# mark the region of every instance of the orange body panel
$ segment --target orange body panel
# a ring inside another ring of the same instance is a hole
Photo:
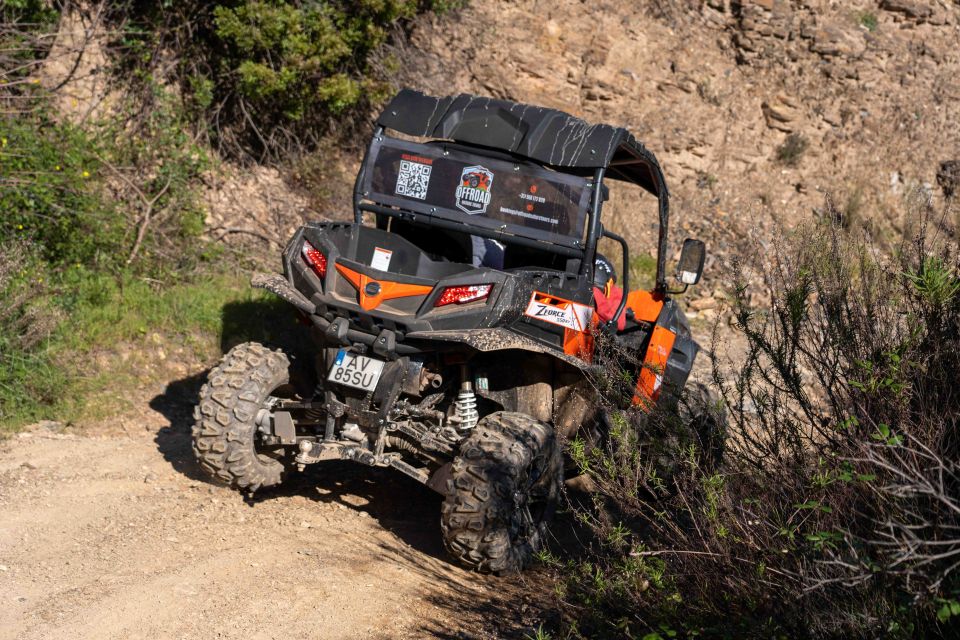
[[[636,320],[647,322],[656,322],[662,309],[664,302],[663,294],[655,294],[649,291],[641,290],[631,291],[627,296],[627,301],[625,309],[632,309]]]
[[[672,350],[677,334],[661,326],[656,326],[653,330],[642,368],[638,377],[633,403],[646,411],[659,398],[665,366]]]
[[[592,362],[594,347],[594,339],[592,331],[578,331],[564,328],[564,353],[568,355],[572,355],[588,363]],[[591,328],[597,326],[599,319],[598,315],[594,313],[591,320]]]
[[[428,294],[433,290],[432,286],[408,284],[377,280],[366,275],[355,271],[337,263],[335,265],[337,270],[358,292],[360,307],[365,310],[372,310],[378,307],[385,300]],[[380,285],[380,292],[376,295],[368,295],[365,291],[366,285],[374,281]]]

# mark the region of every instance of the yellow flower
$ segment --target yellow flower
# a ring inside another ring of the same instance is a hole
[[[89,178],[90,174],[87,170],[84,170],[82,173],[82,177],[85,178]]]
[[[22,224],[20,224],[16,226],[18,230],[23,230],[23,228],[24,228]]]
[[[60,165],[56,165],[55,167],[55,171],[60,171],[61,169]]]

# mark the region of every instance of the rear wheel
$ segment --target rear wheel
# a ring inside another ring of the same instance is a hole
[[[235,488],[252,492],[262,488],[280,484],[289,470],[288,453],[282,446],[265,444],[256,422],[258,414],[278,398],[294,396],[290,383],[290,361],[283,352],[269,349],[258,343],[250,342],[235,346],[210,373],[206,384],[201,388],[199,404],[195,410],[195,424],[193,428],[193,450],[202,468],[215,478]]]
[[[535,553],[544,543],[547,525],[556,508],[562,476],[562,464],[558,446],[552,427],[524,414],[499,411],[483,418],[461,447],[460,454],[454,461],[442,510],[441,525],[447,550],[466,566],[480,571],[504,573],[518,571],[530,563]]]

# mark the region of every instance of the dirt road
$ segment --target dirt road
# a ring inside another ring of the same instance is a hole
[[[334,463],[275,491],[260,493],[253,499],[207,482],[194,463],[189,444],[190,397],[202,378],[202,373],[158,392],[143,415],[77,431],[40,426],[0,443],[0,639],[108,638],[476,638],[519,637],[536,624],[534,609],[516,595],[519,580],[479,576],[457,568],[445,558],[439,534],[439,496],[398,474]]]

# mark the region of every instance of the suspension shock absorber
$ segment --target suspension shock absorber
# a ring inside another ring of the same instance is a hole
[[[479,419],[479,414],[477,408],[476,396],[473,390],[473,386],[470,379],[468,366],[463,365],[461,369],[461,387],[455,403],[456,410],[456,414],[459,420],[458,430],[462,431],[466,431],[475,427]]]

